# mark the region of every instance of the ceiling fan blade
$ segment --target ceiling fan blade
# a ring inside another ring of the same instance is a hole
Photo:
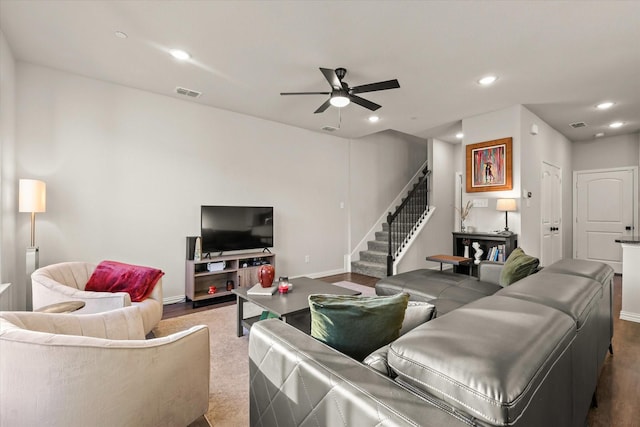
[[[320,70],[323,74],[326,79],[333,88],[338,89],[342,89],[342,85],[339,78],[338,78],[336,73],[335,70],[320,67]]]
[[[314,113],[321,113],[325,111],[330,105],[330,99],[329,99],[321,105]]]
[[[285,93],[280,93],[280,95],[328,95],[332,93],[330,92],[283,92]]]
[[[350,93],[355,94],[369,92],[398,88],[400,87],[399,83],[397,79],[380,82],[362,85],[351,88]]]
[[[381,105],[379,105],[370,101],[355,95],[350,95],[350,100],[355,103],[359,105],[372,111],[376,111],[377,109],[381,108]]]

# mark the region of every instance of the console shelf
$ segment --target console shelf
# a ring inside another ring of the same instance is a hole
[[[233,295],[231,291],[227,289],[227,283],[231,282],[232,288],[243,287],[250,287],[257,283],[257,269],[264,264],[272,264],[275,268],[275,253],[256,252],[254,253],[244,253],[212,257],[200,260],[186,260],[185,271],[185,293],[187,300],[193,302],[194,307],[212,302],[216,299]],[[224,262],[224,269],[213,271],[207,271],[207,264]],[[210,294],[209,289],[213,285],[216,289],[215,293]]]

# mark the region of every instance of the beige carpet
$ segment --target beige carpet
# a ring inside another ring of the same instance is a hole
[[[236,337],[236,305],[212,309],[161,321],[153,331],[156,337],[165,336],[175,332],[183,330],[195,325],[208,325],[210,334],[210,384],[209,407],[206,417],[210,424],[215,427],[236,427],[249,425],[249,413],[248,344],[248,336]],[[186,365],[183,369],[190,369]]]
[[[156,337],[166,336],[178,331],[184,330],[192,326],[201,324],[209,326],[210,336],[210,385],[209,408],[206,417],[212,427],[240,427],[249,425],[249,384],[248,361],[248,335],[241,337],[236,337],[236,306],[232,305],[186,315],[174,318],[162,320],[153,331]],[[337,285],[360,291],[365,295],[375,295],[374,289],[350,282],[338,282]],[[245,304],[245,314],[254,315],[261,310],[253,310]],[[183,368],[188,370],[188,365]]]

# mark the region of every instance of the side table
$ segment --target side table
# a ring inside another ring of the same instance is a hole
[[[459,256],[439,254],[437,255],[427,256],[426,259],[427,261],[440,262],[440,271],[442,271],[442,264],[451,264],[455,266],[466,265],[470,265],[473,260],[472,258],[468,258]],[[469,275],[472,276],[472,270],[473,269],[469,268]]]

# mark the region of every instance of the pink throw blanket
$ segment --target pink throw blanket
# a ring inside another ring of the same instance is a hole
[[[153,268],[126,264],[113,261],[102,261],[97,267],[91,276],[85,287],[85,291],[112,292],[129,292],[132,302],[139,302],[145,299],[150,295],[158,281],[164,274],[161,270]]]

